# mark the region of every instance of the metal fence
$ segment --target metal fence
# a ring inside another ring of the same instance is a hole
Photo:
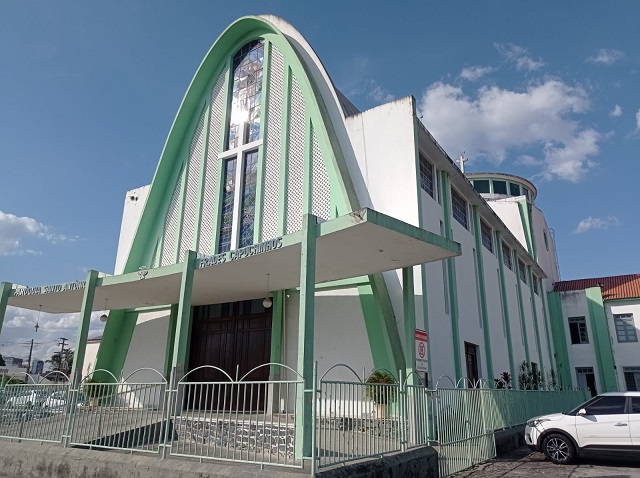
[[[439,449],[440,476],[444,477],[495,456],[495,432],[521,424],[533,416],[572,408],[588,398],[586,391],[535,390],[531,391],[489,389],[486,383],[453,382],[446,378],[441,379],[434,389],[427,389],[415,376],[395,378],[388,371],[375,371],[368,377],[360,376],[344,363],[332,367],[318,380],[314,371],[313,390],[305,390],[303,376],[285,365],[269,363],[255,368],[243,376],[234,378],[222,369],[212,366],[199,367],[169,382],[157,370],[146,368],[137,370],[125,378],[118,379],[105,370],[97,370],[74,385],[60,372],[36,379],[26,376],[24,381],[33,383],[8,383],[0,387],[0,438],[45,441],[90,448],[113,449],[156,454],[160,457],[179,456],[301,468],[310,461],[312,475],[317,469],[402,451],[431,444]],[[305,393],[313,393],[311,423],[313,427],[311,456],[300,457],[296,447],[302,437],[302,429],[295,427],[295,416],[302,413]],[[267,375],[266,366],[271,374],[268,380],[256,379]]]

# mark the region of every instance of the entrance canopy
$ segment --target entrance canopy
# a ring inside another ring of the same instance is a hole
[[[367,208],[317,225],[315,283],[321,283],[373,274],[440,260],[460,255],[460,244]],[[195,268],[192,292],[192,305],[212,304],[265,297],[267,290],[267,274],[269,278],[269,291],[297,288],[300,284],[300,260],[302,232],[296,232],[258,244],[212,256],[199,256]],[[104,274],[98,278],[92,310],[102,310],[107,300],[107,308],[113,310],[174,304],[179,302],[182,274],[185,268],[184,264],[173,265],[114,276]],[[85,285],[84,280],[70,283],[25,288],[18,286],[12,290],[8,305],[51,313],[77,312],[81,309]]]

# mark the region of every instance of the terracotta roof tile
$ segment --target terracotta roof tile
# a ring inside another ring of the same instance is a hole
[[[554,286],[554,292],[581,290],[601,286],[603,299],[608,300],[635,298],[640,298],[640,274],[631,274],[629,275],[613,276],[607,277],[591,278],[556,282]]]

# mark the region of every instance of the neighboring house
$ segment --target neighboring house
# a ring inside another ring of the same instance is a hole
[[[368,372],[375,368],[421,374],[432,387],[443,374],[455,381],[463,377],[491,382],[503,372],[509,372],[516,383],[520,363],[529,362],[547,378],[557,368],[557,340],[552,334],[546,294],[559,277],[554,244],[542,212],[535,205],[537,190],[530,180],[500,173],[465,175],[419,120],[414,97],[406,97],[361,112],[336,88],[314,50],[290,24],[271,15],[238,19],[219,37],[197,71],[174,121],[151,184],[126,193],[114,276],[90,271],[87,280],[37,287],[2,284],[0,303],[47,312],[79,312],[84,320],[80,338],[74,363],[85,374],[94,368],[109,370],[118,378],[148,366],[178,377],[203,365],[216,365],[235,378],[269,362],[282,363],[311,380],[314,360],[321,374],[339,362]],[[86,336],[91,310],[111,309],[95,360]],[[256,370],[253,379],[294,378],[293,372],[272,366]],[[212,369],[200,369],[191,376],[199,380],[221,379]],[[352,379],[342,368],[332,377]],[[158,378],[144,370],[138,380]]]
[[[594,392],[601,392],[621,390],[634,391],[640,390],[640,346],[638,340],[638,330],[640,326],[640,274],[583,279],[557,282],[553,292],[549,294],[556,345],[558,368],[563,383],[583,388],[588,387]]]

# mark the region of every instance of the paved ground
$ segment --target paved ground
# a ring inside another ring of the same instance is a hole
[[[572,465],[555,465],[545,459],[542,453],[531,452],[528,448],[521,448],[512,453],[482,464],[454,475],[455,478],[491,478],[508,477],[537,478],[541,477],[566,478],[596,477],[609,478],[640,478],[640,455],[632,457],[578,457]]]

